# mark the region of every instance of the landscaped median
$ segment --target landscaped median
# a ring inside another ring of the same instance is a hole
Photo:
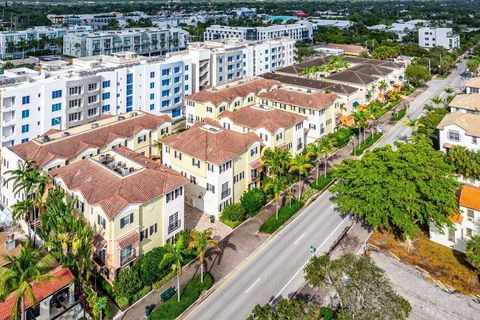
[[[393,114],[390,120],[392,122],[396,122],[402,119],[405,115],[407,110],[405,109],[407,108],[404,108]]]
[[[304,203],[300,201],[292,201],[291,205],[287,204],[279,210],[278,219],[275,214],[273,215],[262,224],[259,229],[259,232],[270,234],[277,230],[279,228],[287,221],[297,212],[303,207]]]
[[[352,151],[352,155],[358,156],[362,154],[365,150],[372,146],[377,140],[379,140],[383,133],[377,132],[368,138],[361,144]]]
[[[180,315],[191,305],[198,299],[203,291],[208,289],[212,287],[214,280],[210,273],[204,273],[204,281],[205,282],[201,283],[200,276],[196,276],[196,277],[189,281],[181,293],[180,301],[177,300],[177,295],[172,296],[153,311],[149,318],[153,320],[174,320]]]

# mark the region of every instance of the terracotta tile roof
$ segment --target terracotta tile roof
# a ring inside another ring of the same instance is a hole
[[[56,277],[41,283],[36,283],[32,284],[32,288],[33,294],[36,299],[36,304],[68,285],[74,280],[74,276],[68,268],[60,267],[56,268],[48,273]],[[0,302],[0,320],[7,320],[11,318],[11,313],[14,303],[14,293],[12,293],[4,302]],[[25,308],[28,308],[32,306],[32,302],[27,297],[25,305]]]
[[[452,223],[456,223],[461,224],[463,220],[463,216],[462,218],[461,214],[457,213],[455,214],[454,214],[448,217],[448,218]]]
[[[239,97],[243,98],[252,93],[257,94],[263,90],[270,90],[280,84],[279,82],[272,80],[262,78],[258,78],[253,80],[247,80],[241,84],[233,84],[223,87],[220,89],[209,88],[185,97],[188,100],[204,103],[209,102],[215,105],[225,102],[231,103],[235,99]]]
[[[465,87],[473,87],[480,88],[480,77],[474,77],[470,79],[465,81],[464,84]]]
[[[290,127],[307,119],[307,118],[296,114],[271,107],[266,108],[254,107],[244,107],[234,112],[228,111],[224,111],[219,115],[219,119],[226,117],[230,119],[233,123],[246,127],[254,129],[264,128],[271,133],[275,133],[279,129],[285,129]]]
[[[340,44],[329,43],[325,46],[328,48],[333,49],[339,49],[344,50],[345,53],[357,54],[361,54],[369,51],[367,49],[363,47],[358,45]]]
[[[162,138],[160,142],[172,148],[201,160],[219,165],[233,159],[239,155],[247,151],[254,142],[261,142],[260,138],[254,132],[245,134],[222,128],[219,124],[209,120],[196,122],[193,127],[185,131]],[[209,130],[208,127],[217,127],[218,131]]]
[[[316,109],[318,110],[323,109],[333,104],[337,98],[337,95],[333,93],[328,94],[323,92],[309,93],[301,91],[282,89],[272,90],[272,91],[261,94],[257,97],[284,103],[311,109]]]
[[[480,211],[480,187],[469,185],[464,185],[461,190],[459,196],[459,205],[468,208],[475,210]]]
[[[37,165],[41,167],[45,165],[53,159],[70,159],[74,158],[87,148],[102,148],[117,138],[129,138],[133,136],[143,129],[148,129],[150,130],[158,128],[165,123],[173,121],[167,116],[158,116],[151,114],[145,113],[134,117],[119,121],[103,126],[59,139],[44,143],[34,140],[21,144],[10,147],[9,149],[21,158],[25,160],[29,159],[34,160]]]
[[[463,129],[468,135],[473,136],[480,137],[480,115],[467,113],[458,112],[454,112],[446,115],[439,124],[436,128],[441,130],[445,128],[446,126],[455,125]]]
[[[122,210],[127,204],[141,204],[188,183],[188,179],[182,176],[177,172],[162,165],[158,165],[152,161],[147,159],[139,154],[124,148],[118,148],[114,151],[144,165],[145,167],[122,177],[93,159],[90,158],[75,162],[65,166],[51,170],[50,175],[63,181],[68,189],[80,192],[88,204],[93,205],[99,205],[108,217],[112,220],[118,212]]]
[[[480,93],[476,93],[474,94],[459,94],[455,96],[453,100],[449,103],[449,107],[461,108],[462,109],[476,111],[480,111]]]
[[[140,240],[139,234],[138,232],[134,230],[118,239],[115,241],[118,245],[121,248],[125,248],[131,245],[132,245]]]

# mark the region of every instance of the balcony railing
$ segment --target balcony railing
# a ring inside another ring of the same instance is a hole
[[[229,188],[227,189],[222,191],[221,196],[221,198],[222,200],[231,194],[231,188]]]
[[[120,265],[122,266],[132,261],[136,258],[135,249],[136,248],[132,248],[132,251],[131,249],[130,254],[122,257],[120,257]]]
[[[251,171],[251,181],[253,181],[259,179],[260,175],[258,172],[259,171],[254,170],[256,171]]]
[[[179,227],[180,229],[181,223],[181,219],[176,220],[174,223],[169,224],[168,228],[168,232],[169,234],[178,229]]]

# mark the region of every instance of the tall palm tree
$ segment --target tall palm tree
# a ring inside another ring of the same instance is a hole
[[[15,220],[23,220],[27,222],[27,224],[30,224],[31,220],[31,210],[33,206],[33,203],[31,199],[27,198],[27,199],[17,201],[16,203],[12,205],[12,218]],[[28,228],[28,237],[31,238],[30,228]]]
[[[26,40],[22,39],[18,42],[18,47],[22,53],[22,59],[26,58],[25,57],[25,51],[28,47],[28,42]]]
[[[385,80],[381,80],[379,83],[379,88],[381,92],[382,96],[382,101],[385,101],[385,91],[388,87],[388,85],[386,81]]]
[[[282,176],[286,175],[291,157],[289,150],[276,147],[273,150],[269,148],[265,150],[264,154],[262,156],[262,160],[264,164],[268,171],[268,175],[275,175]]]
[[[0,300],[4,301],[11,293],[14,293],[14,302],[12,312],[12,320],[26,319],[25,310],[25,299],[28,299],[33,304],[37,303],[32,289],[32,284],[40,284],[55,277],[46,273],[55,263],[55,259],[50,255],[42,256],[39,250],[34,248],[30,241],[23,244],[18,257],[10,256],[3,257],[12,268],[0,267]]]
[[[289,167],[289,172],[297,172],[298,176],[298,182],[302,181],[302,185],[299,192],[299,199],[301,199],[302,192],[304,187],[304,181],[303,177],[304,177],[308,174],[309,170],[313,168],[313,165],[309,162],[309,158],[307,156],[299,154],[292,159],[290,169]]]
[[[160,268],[164,268],[168,264],[172,263],[172,270],[176,272],[177,284],[177,301],[180,301],[180,276],[182,273],[182,266],[184,259],[185,238],[183,236],[179,236],[174,245],[168,244],[164,246],[165,251],[166,251],[160,263]]]
[[[334,145],[333,140],[326,137],[324,137],[318,141],[318,144],[320,148],[323,152],[324,162],[324,174],[325,178],[327,177],[327,173],[328,161],[331,156],[336,149]],[[318,172],[317,174],[317,181],[318,179]]]
[[[7,42],[6,45],[6,51],[12,55],[13,58],[13,55],[16,50],[16,44],[13,42]]]
[[[201,283],[203,283],[204,265],[204,260],[206,251],[211,247],[214,248],[218,248],[220,243],[212,238],[212,228],[207,229],[202,231],[192,230],[190,235],[191,239],[188,245],[191,248],[196,249],[197,256],[199,260],[201,271]]]
[[[447,93],[449,95],[450,95],[456,91],[452,88],[448,87],[447,86],[444,90],[446,94]]]
[[[287,184],[285,177],[283,177],[275,175],[270,175],[272,176],[268,176],[263,186],[264,191],[267,193],[272,192],[274,196],[276,208],[276,219],[278,219],[279,208],[278,207],[278,201],[280,197],[280,195],[284,190],[286,188]]]
[[[431,100],[435,105],[439,105],[443,103],[444,102],[442,98],[439,97],[441,96],[436,95],[432,97]]]

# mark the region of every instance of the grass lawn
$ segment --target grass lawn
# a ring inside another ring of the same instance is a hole
[[[393,122],[396,122],[403,118],[405,116],[406,112],[406,108],[404,108],[398,111],[398,112],[393,114],[391,118],[392,123]]]
[[[271,234],[279,228],[295,214],[299,210],[304,206],[303,202],[297,201],[293,201],[291,207],[288,203],[283,207],[279,210],[278,219],[276,217],[275,213],[259,227],[259,232]]]
[[[200,281],[200,275],[197,276],[188,283],[181,293],[181,299],[179,303],[177,300],[177,294],[175,294],[153,311],[149,318],[153,320],[174,320],[199,298],[200,294],[205,290],[208,290],[213,284],[213,277],[208,273],[204,273],[204,281],[203,285]]]
[[[374,144],[382,135],[383,134],[378,132],[376,133],[375,133],[364,141],[360,146],[355,148],[355,152],[352,151],[351,155],[355,155],[357,156],[361,155],[364,151],[365,150]]]
[[[464,254],[434,242],[430,241],[426,235],[422,233],[418,234],[414,241],[415,250],[409,254],[402,242],[397,241],[392,233],[384,232],[374,232],[369,240],[370,243],[378,247],[383,251],[387,252],[389,251],[406,263],[417,266],[429,272],[431,276],[445,284],[454,288],[466,295],[480,294],[480,285],[476,273],[466,261]]]
[[[330,183],[333,179],[331,172],[327,172],[327,176],[325,177],[323,174],[319,176],[319,179],[311,184],[311,187],[317,189],[317,190],[321,190]]]

